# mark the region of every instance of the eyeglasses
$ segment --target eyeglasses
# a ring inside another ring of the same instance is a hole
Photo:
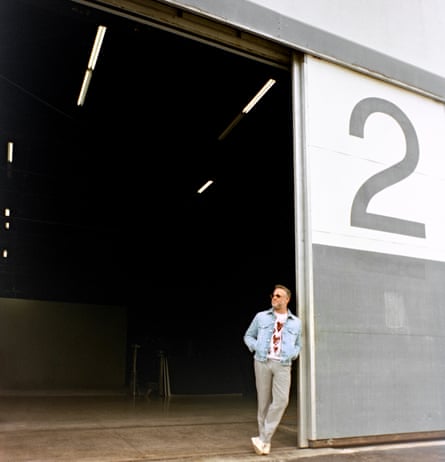
[[[283,296],[280,294],[271,294],[270,297],[272,299],[276,297],[276,298],[280,298]]]

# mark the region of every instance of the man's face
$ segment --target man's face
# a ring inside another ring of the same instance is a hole
[[[281,309],[286,308],[289,301],[289,299],[284,289],[279,288],[275,288],[271,296],[271,300],[272,300],[271,304],[274,309]]]

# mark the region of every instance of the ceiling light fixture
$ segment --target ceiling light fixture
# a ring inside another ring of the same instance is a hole
[[[106,30],[106,26],[98,26],[98,27],[94,43],[88,64],[88,69],[94,70],[95,68],[100,51],[103,41]]]
[[[219,136],[217,141],[221,141],[226,138],[226,137],[239,122],[244,116],[245,114],[241,112],[241,113],[238,114],[226,128]]]
[[[212,180],[208,180],[205,184],[198,189],[198,194],[201,194],[203,192],[215,182]]]
[[[221,141],[227,137],[227,136],[239,122],[260,100],[269,90],[277,81],[271,78],[270,78],[250,101],[218,137],[218,141]]]
[[[98,26],[97,32],[88,63],[87,69],[85,73],[77,103],[78,106],[83,106],[90,83],[92,76],[93,71],[95,68],[100,51],[103,41],[106,30],[106,26]]]
[[[13,151],[14,143],[12,142],[8,142],[7,145],[7,161],[8,163],[12,163],[13,161]]]
[[[269,79],[266,83],[261,89],[244,108],[242,111],[243,114],[247,114],[258,102],[267,92],[276,82],[274,79]]]
[[[91,69],[87,69],[85,73],[85,74],[82,85],[79,95],[77,103],[78,106],[83,106],[92,76],[92,71]]]

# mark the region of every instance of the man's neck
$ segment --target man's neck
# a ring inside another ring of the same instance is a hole
[[[286,306],[285,308],[274,308],[274,312],[277,314],[287,314],[288,310]]]

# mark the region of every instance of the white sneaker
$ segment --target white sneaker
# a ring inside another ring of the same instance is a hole
[[[251,440],[256,454],[261,455],[266,455],[270,453],[270,449],[271,445],[268,443],[263,443],[259,437],[252,437]]]

